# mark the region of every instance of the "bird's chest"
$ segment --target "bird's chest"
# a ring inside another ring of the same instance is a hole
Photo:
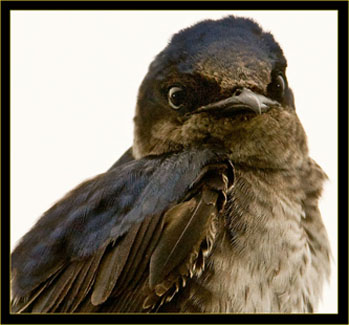
[[[204,287],[206,291],[210,293],[205,309],[215,312],[279,312],[306,311],[309,298],[305,284],[311,273],[310,252],[302,224],[303,212],[301,204],[302,194],[295,195],[298,180],[281,179],[281,175],[271,175],[265,181],[265,175],[238,172],[234,186],[228,197],[228,202],[222,217],[218,222],[218,232],[215,245],[207,264],[206,272],[197,285]]]

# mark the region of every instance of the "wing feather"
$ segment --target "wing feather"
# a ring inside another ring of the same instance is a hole
[[[86,276],[92,262],[92,259],[87,260],[89,261],[80,262],[81,267],[70,289],[66,294],[63,301],[61,306],[60,307],[60,311],[64,313],[70,312],[76,300],[77,302],[79,297],[78,292],[86,278]]]
[[[88,259],[86,259],[85,266],[81,273],[79,278],[75,285],[72,289],[68,299],[66,300],[67,306],[65,306],[65,311],[66,309],[70,312],[73,312],[77,310],[79,306],[88,295],[92,287],[95,280],[95,277],[106,248],[102,247],[95,255]]]
[[[83,184],[48,211],[14,251],[12,268],[14,272],[13,283],[14,298],[12,304],[12,311],[53,312],[140,311],[155,311],[164,303],[171,300],[194,272],[199,272],[204,264],[202,243],[206,240],[213,242],[214,234],[212,230],[227,190],[227,179],[232,180],[232,167],[224,154],[205,149],[200,151],[195,149],[179,153],[148,157],[135,161],[128,153],[122,165],[116,165],[107,172]],[[23,264],[28,274],[23,273]],[[32,239],[35,244],[30,246]]]
[[[127,263],[123,271],[123,275],[120,279],[116,288],[116,295],[122,293],[125,288],[132,288],[136,284],[138,279],[142,275],[145,268],[147,267],[150,257],[157,242],[162,229],[161,218],[161,214],[153,217],[145,219],[137,236],[137,245],[132,247],[132,259],[130,258]]]
[[[135,238],[142,224],[138,224],[132,228],[122,240],[113,248],[108,251],[104,256],[97,274],[91,298],[92,305],[99,305],[106,301],[110,295],[115,285],[117,280],[124,269],[128,259],[130,258],[130,254],[131,248],[134,244]]]
[[[33,306],[32,311],[34,313],[42,312],[46,313],[54,310],[61,301],[63,294],[67,291],[75,277],[77,272],[77,264],[73,263],[66,268],[60,275],[48,288],[35,302]]]
[[[194,221],[199,204],[195,198],[175,206],[166,213],[164,217],[167,223],[164,232],[168,235],[166,236],[163,234],[151,258],[150,267],[150,286],[153,288],[164,279],[166,275],[185,258],[188,252],[187,248],[184,251],[182,246],[188,236],[188,232],[193,231],[192,225]],[[197,242],[196,229],[190,241],[184,244],[191,247]]]

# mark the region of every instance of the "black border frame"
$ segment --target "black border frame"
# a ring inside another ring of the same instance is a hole
[[[156,324],[165,323],[199,323],[203,324],[214,323],[277,324],[281,323],[290,324],[348,324],[348,176],[348,45],[348,1],[342,1],[201,1],[171,1],[165,2],[153,1],[149,2],[145,1],[1,1],[1,134],[1,233],[1,324],[67,324],[72,323],[83,324],[152,323]],[[339,178],[339,195],[338,199],[339,207],[339,242],[338,253],[339,297],[338,314],[255,314],[214,315],[206,314],[183,314],[173,315],[139,314],[133,315],[127,314],[93,315],[83,314],[23,315],[9,314],[9,248],[10,200],[9,194],[10,182],[10,66],[10,10],[120,10],[128,10],[224,10],[244,9],[249,10],[336,10],[338,14],[338,37],[339,41],[338,54],[339,63],[338,72],[339,83],[338,92],[339,103],[338,108],[338,138],[339,152],[338,156]]]

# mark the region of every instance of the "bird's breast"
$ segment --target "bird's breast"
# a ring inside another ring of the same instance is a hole
[[[234,187],[229,195],[228,202],[222,217],[217,225],[218,233],[212,253],[207,264],[205,273],[199,278],[194,280],[187,294],[190,298],[186,303],[197,307],[192,310],[200,309],[204,312],[310,312],[316,302],[313,288],[316,284],[316,271],[311,263],[311,253],[305,232],[302,226],[302,219],[305,217],[301,202],[304,197],[300,190],[300,181],[290,175],[284,176],[280,174],[268,175],[264,172],[248,170],[240,170],[236,168],[236,179]]]

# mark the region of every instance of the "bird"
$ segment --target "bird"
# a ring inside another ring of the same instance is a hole
[[[134,121],[134,143],[110,169],[79,185],[46,211],[28,233],[23,236],[11,255],[11,312],[16,313],[314,313],[322,296],[323,285],[330,274],[330,246],[318,205],[327,175],[309,155],[306,134],[296,112],[293,93],[286,78],[287,61],[280,46],[270,32],[265,32],[259,24],[250,18],[228,16],[218,20],[204,20],[177,32],[162,51],[154,58],[139,88]]]

